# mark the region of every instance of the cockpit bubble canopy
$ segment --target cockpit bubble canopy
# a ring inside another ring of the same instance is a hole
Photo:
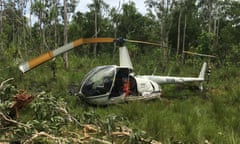
[[[82,90],[80,90],[83,95],[87,97],[95,96],[104,95],[111,92],[111,87],[112,89],[114,79],[116,72],[116,67],[114,66],[99,66],[90,71],[86,76],[82,82],[81,89]]]

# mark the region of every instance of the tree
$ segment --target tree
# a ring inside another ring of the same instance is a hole
[[[238,49],[240,48],[239,45],[240,41],[238,37],[239,37],[240,33],[240,21],[239,17],[240,13],[239,10],[240,6],[240,2],[238,1],[233,1],[229,0],[221,3],[220,8],[221,6],[221,10],[219,22],[220,24],[218,32],[219,30],[218,44],[217,49],[214,49],[214,52],[218,55],[220,60],[225,63],[237,64],[237,60],[238,61],[238,63],[240,58],[238,53],[239,51]]]
[[[3,27],[2,29],[3,23],[3,11],[4,1],[2,0],[0,0],[0,35],[2,40],[3,38],[2,39],[3,31]],[[0,50],[4,49],[3,48],[3,41],[1,41],[0,44]]]
[[[24,2],[20,8],[20,4],[16,2],[17,3],[15,3],[11,1],[2,1],[1,11],[2,17],[1,30],[0,35],[1,41],[2,53],[6,54],[6,58],[9,59],[8,61],[10,61],[15,65],[19,63],[19,61],[22,57],[21,49],[26,50],[27,44],[26,42],[27,38],[27,31],[29,30],[29,26],[27,24],[27,20],[23,12],[22,7],[24,7]],[[10,60],[10,58],[9,57],[13,57],[15,58]],[[4,54],[3,57],[5,57]]]
[[[2,22],[3,18],[2,20],[3,13],[3,11],[4,1],[2,0],[0,0],[0,33],[2,33]]]
[[[162,68],[164,69],[162,69],[164,72],[167,64],[168,59],[167,57],[168,55],[167,50],[169,46],[169,33],[173,23],[173,13],[172,13],[175,7],[175,0],[163,0],[160,2],[156,0],[147,0],[146,2],[149,8],[149,10],[154,9],[155,12],[158,18],[160,27],[160,42],[162,45],[163,51]]]
[[[101,21],[103,19],[103,15],[102,14],[103,10],[107,10],[109,6],[102,0],[94,0],[92,1],[93,3],[87,6],[91,9],[90,10],[94,12],[94,36],[92,36],[96,38],[98,37],[98,33],[102,30],[100,29]],[[97,53],[97,44],[94,44],[93,54],[96,59]]]
[[[47,20],[47,3],[43,0],[36,0],[31,7],[33,14],[37,17],[38,21],[35,25],[36,26],[40,27],[39,28],[40,33],[40,37],[37,36],[39,39],[40,53],[43,53],[44,51],[44,47],[48,47],[46,42],[45,33],[45,24]]]
[[[195,41],[197,38],[199,34],[200,29],[199,26],[198,11],[196,4],[195,6],[196,0],[185,0],[183,6],[184,23],[182,27],[183,27],[182,46],[182,60],[183,64],[185,62],[185,58],[184,51],[190,49],[190,47],[195,45]]]
[[[116,37],[121,37],[129,39],[139,40],[146,41],[151,41],[156,40],[157,31],[156,30],[156,21],[154,16],[150,13],[149,13],[145,16],[144,16],[139,12],[137,10],[136,6],[134,2],[130,1],[130,2],[122,4],[122,12],[117,12],[116,9],[113,9],[111,14],[112,18],[111,19],[113,22],[113,30]],[[152,47],[148,45],[142,45],[130,44],[128,43],[129,50],[132,51],[132,56],[134,57],[139,54],[142,54],[146,52],[150,52],[154,49],[145,50],[148,49],[145,47]]]
[[[74,12],[75,10],[75,8],[78,2],[77,0],[64,0],[64,4],[62,12],[63,22],[64,20],[64,44],[67,44],[68,42],[68,14],[70,14]],[[63,57],[64,61],[65,70],[66,68],[67,70],[69,66],[68,61],[68,53],[66,52]]]
[[[117,36],[119,23],[120,15],[121,6],[120,1],[118,7],[119,8],[115,8],[115,7],[110,10],[110,14],[112,27],[114,32],[114,37],[116,40]],[[115,52],[117,48],[117,44],[115,42],[114,45],[112,56],[112,60],[114,61],[115,56]]]
[[[198,2],[199,10],[199,14],[202,22],[202,30],[205,31],[209,32],[207,33],[212,33],[214,36],[214,40],[209,45],[210,49],[216,49],[217,45],[218,45],[218,41],[219,27],[220,26],[219,23],[221,7],[221,4],[222,2],[218,0],[212,0],[206,1],[202,0]],[[206,32],[202,32],[204,33]]]
[[[180,0],[179,4],[178,5],[179,12],[178,21],[178,30],[177,34],[178,32],[177,40],[177,44],[176,57],[178,56],[180,47],[180,43],[181,29],[181,22],[183,10],[183,4],[184,6],[183,2],[184,4],[183,0]]]
[[[67,44],[68,43],[68,39],[67,35],[68,37],[67,33],[68,29],[67,28],[68,24],[66,23],[68,23],[68,19],[67,14],[68,13],[67,10],[67,0],[64,0],[64,44]],[[68,64],[68,52],[67,52],[65,53],[64,54],[64,58],[63,56],[64,62],[65,69],[68,69],[69,65]]]
[[[201,32],[201,22],[198,15],[198,8],[196,5],[196,0],[186,0],[182,1],[177,1],[175,4],[176,7],[173,9],[172,14],[173,18],[171,19],[173,20],[172,25],[170,29],[169,36],[169,42],[171,45],[171,55],[176,54],[177,58],[178,57],[181,52],[183,63],[185,59],[184,53],[183,52],[188,50],[191,48],[196,48],[198,44],[196,39],[198,39],[199,35]]]

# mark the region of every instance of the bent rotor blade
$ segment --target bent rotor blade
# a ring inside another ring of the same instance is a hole
[[[114,42],[114,38],[85,38],[87,39],[80,38],[82,39],[78,39],[72,42],[62,46],[56,49],[45,53],[37,57],[32,59],[32,60],[25,62],[19,65],[19,69],[24,73],[50,60],[55,57],[72,49],[76,47],[84,44],[97,43],[101,42],[102,43],[110,43]]]
[[[188,51],[183,51],[183,53],[190,54],[191,55],[195,55],[205,57],[216,58],[216,56],[212,55],[203,54],[199,53],[196,53]]]
[[[157,43],[155,43],[143,41],[132,40],[124,39],[124,41],[129,42],[136,43],[145,44],[159,46],[163,46],[161,44]]]

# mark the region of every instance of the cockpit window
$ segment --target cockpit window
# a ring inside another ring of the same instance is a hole
[[[90,72],[89,73],[86,78],[84,82],[82,83],[82,87],[81,91],[86,97],[93,96],[103,95],[109,92],[110,92],[114,78],[115,72],[115,68],[112,66],[109,66],[105,67],[99,67],[95,69],[94,69]]]

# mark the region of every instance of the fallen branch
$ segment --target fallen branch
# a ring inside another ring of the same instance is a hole
[[[15,78],[10,78],[4,81],[0,84],[0,90],[3,88],[4,84],[8,82],[9,81],[13,80]]]
[[[31,127],[23,123],[15,121],[16,120],[10,119],[1,112],[0,111],[0,116],[6,121],[14,124],[18,124],[17,125],[29,128]]]
[[[126,136],[127,137],[131,137],[131,136],[133,132],[133,130],[125,126],[121,127],[120,127],[119,131],[113,132],[112,131],[111,136],[116,136],[121,137]],[[143,138],[138,139],[142,142],[152,144],[162,144],[162,143],[155,140]]]
[[[88,131],[92,131],[97,132],[97,131],[96,127],[95,129],[93,125],[87,124],[84,126],[83,133],[84,137],[81,139],[85,140],[90,138],[90,137],[87,132]]]
[[[89,139],[92,140],[96,142],[98,142],[104,144],[111,144],[113,143],[105,140],[104,140],[92,137]]]
[[[161,142],[154,140],[149,140],[151,141],[144,139],[140,139],[141,141],[146,143],[153,144],[163,144]]]
[[[61,143],[61,139],[62,139],[62,140],[64,143],[68,141],[67,140],[63,138],[60,138],[56,137],[45,132],[40,132],[33,134],[33,135],[30,139],[26,140],[23,144],[25,144],[33,142],[33,140],[39,137],[46,137],[51,139],[57,142],[57,143]]]
[[[35,139],[41,137],[46,137],[55,141],[55,143],[62,144],[62,143],[64,144],[69,142],[70,141],[71,141],[75,143],[85,143],[86,141],[79,139],[73,138],[69,138],[57,137],[53,135],[49,134],[45,132],[40,132],[33,134],[32,137],[24,142],[23,143],[23,144],[27,144],[33,142],[34,140]],[[89,137],[89,140],[97,142],[104,144],[112,144],[111,142],[97,138],[93,137]]]
[[[111,135],[114,136],[130,136],[130,133],[128,132],[112,132]]]
[[[132,131],[133,130],[125,126],[120,126],[117,130],[119,131],[113,132],[110,134],[113,136],[131,136]]]

